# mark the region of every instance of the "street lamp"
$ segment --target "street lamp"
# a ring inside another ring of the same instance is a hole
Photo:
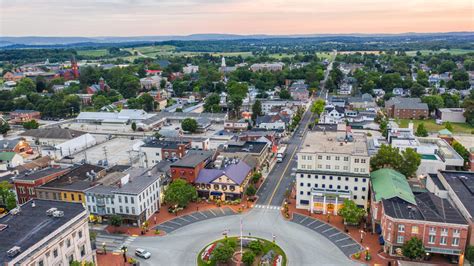
[[[360,230],[360,236],[361,240],[360,243],[363,243],[364,235],[365,237],[366,232],[362,230]]]
[[[120,249],[122,250],[124,262],[127,262],[127,255],[126,257],[127,248],[128,247],[124,246]]]
[[[103,247],[104,254],[107,254],[106,248],[106,244],[104,241],[102,244],[102,249]]]

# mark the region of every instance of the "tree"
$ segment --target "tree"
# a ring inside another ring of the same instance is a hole
[[[26,122],[23,123],[23,127],[28,130],[33,129],[37,129],[39,127],[39,123],[35,120],[33,118],[33,120]]]
[[[4,181],[0,182],[0,202],[4,204],[5,205],[7,210],[15,209],[16,205],[16,198],[14,193],[11,189],[14,187],[7,181]]]
[[[425,251],[422,240],[416,237],[412,237],[412,238],[404,243],[402,247],[402,252],[405,257],[412,259],[422,258],[424,256],[425,252]]]
[[[81,261],[83,262],[77,261],[73,261],[68,265],[71,266],[93,266],[96,265],[92,262],[88,261]]]
[[[197,128],[198,128],[198,124],[196,120],[191,118],[187,118],[183,120],[181,124],[181,128],[185,131],[193,133],[196,132]]]
[[[290,92],[286,89],[282,89],[279,94],[281,100],[282,99],[290,99],[292,98]]]
[[[208,96],[207,96],[205,100],[204,109],[206,112],[217,113],[221,111],[221,107],[219,106],[220,102],[220,97],[217,93],[213,93]]]
[[[405,175],[407,177],[413,176],[421,163],[421,155],[417,153],[414,149],[410,148],[406,148],[401,154],[403,158],[403,162],[402,163],[397,170],[401,173]]]
[[[474,263],[474,246],[470,245],[468,245],[468,247],[466,249],[465,257],[471,264]]]
[[[214,260],[221,263],[224,263],[231,259],[234,253],[234,248],[227,244],[222,244],[224,245],[220,245],[213,250],[212,253],[212,260]]]
[[[254,196],[256,193],[256,187],[255,189],[254,185],[250,184],[247,188],[245,192],[246,195],[250,197]]]
[[[315,113],[319,116],[324,110],[325,105],[325,101],[321,99],[317,99],[319,100],[315,101],[311,107],[311,112]]]
[[[132,122],[131,127],[132,130],[135,131],[137,130],[137,126],[135,122]]]
[[[468,98],[467,96],[463,102],[463,107],[465,108],[464,117],[466,118],[466,122],[472,126],[474,126],[474,90],[472,90]]]
[[[242,106],[243,100],[244,99],[237,95],[231,95],[229,98],[229,107],[233,115],[233,117],[239,117],[240,107]]]
[[[253,265],[253,263],[255,259],[255,254],[251,251],[245,251],[242,256],[242,262],[243,262],[248,266]]]
[[[424,87],[417,82],[413,83],[410,89],[410,93],[411,97],[418,97],[422,96],[425,92]]]
[[[18,96],[23,95],[27,95],[31,93],[36,92],[36,85],[34,81],[29,78],[24,78],[19,81],[18,82],[14,90],[13,91],[14,94]]]
[[[400,154],[398,148],[393,147],[389,145],[385,145],[383,143],[381,147],[379,150],[376,155],[372,157],[370,161],[371,168],[372,172],[382,168],[386,168],[399,169],[401,164],[402,164],[403,158]]]
[[[252,176],[252,183],[257,184],[255,183],[259,183],[258,182],[262,176],[263,175],[259,172],[255,172]]]
[[[261,101],[260,100],[256,100],[252,107],[252,119],[255,123],[257,117],[262,115],[263,114]]]
[[[379,123],[380,123],[380,130],[382,134],[383,137],[387,137],[388,135],[388,120],[384,117],[382,117]]]
[[[181,207],[185,207],[193,200],[197,199],[197,191],[193,186],[182,179],[177,179],[171,183],[165,193],[164,201],[171,205],[177,205]]]
[[[465,165],[469,162],[469,158],[470,152],[460,143],[455,140],[454,140],[452,144],[453,149],[464,159],[464,163]]]
[[[259,240],[254,240],[249,243],[248,247],[254,254],[259,255],[263,253],[263,249],[264,249],[262,242]]]
[[[432,95],[428,96],[424,96],[421,100],[428,105],[430,115],[435,109],[441,108],[444,106],[444,102],[443,98],[439,95]]]
[[[7,133],[10,129],[10,127],[8,123],[6,122],[0,121],[0,134],[2,135],[6,135]]]
[[[147,93],[143,93],[139,98],[142,103],[143,109],[148,112],[151,112],[155,110],[155,101],[153,97],[149,94]]]
[[[450,122],[448,121],[444,124],[445,128],[446,129],[453,133],[453,128]]]
[[[123,222],[123,220],[121,216],[117,215],[113,215],[110,219],[109,221],[110,225],[117,227],[121,226]]]
[[[110,104],[111,103],[106,96],[102,95],[98,95],[94,97],[93,98],[92,102],[93,102],[94,109],[99,110],[103,107]]]
[[[359,224],[361,220],[364,216],[366,213],[364,209],[357,206],[354,201],[345,198],[342,209],[339,209],[338,214],[342,216],[346,224],[355,225]]]
[[[426,137],[428,136],[428,132],[424,125],[424,123],[420,123],[417,128],[415,135],[419,137]]]

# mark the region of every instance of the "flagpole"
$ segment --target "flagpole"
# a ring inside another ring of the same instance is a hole
[[[240,250],[241,256],[243,255],[242,251],[243,253],[243,227],[242,218],[240,218],[240,241],[241,239],[240,244]]]

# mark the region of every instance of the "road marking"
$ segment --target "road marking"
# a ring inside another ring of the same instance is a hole
[[[327,224],[323,223],[318,226],[314,228],[315,230]]]
[[[338,242],[350,239],[350,237],[345,237],[347,238],[343,238],[335,241],[336,242]]]
[[[223,213],[221,214],[225,215],[225,213],[223,209],[221,208],[218,209]]]
[[[172,220],[168,221],[167,222],[178,225],[179,226],[181,226],[181,224],[174,221],[170,221]]]
[[[218,216],[210,209],[209,210],[214,216]]]
[[[338,232],[329,236],[330,238],[335,236],[341,234],[341,232]]]
[[[200,220],[191,214],[188,214],[188,216],[189,216],[195,219],[196,220]]]
[[[309,218],[307,217],[304,218],[304,219],[300,221],[300,225],[301,224]]]
[[[163,225],[158,225],[158,227],[162,227],[172,229],[174,229],[174,227],[167,226],[162,224]]]
[[[185,219],[184,216],[182,216],[178,218],[184,221],[189,223],[190,221]]]
[[[314,220],[306,226],[308,226],[308,227],[317,221],[315,220]]]
[[[321,233],[324,233],[334,229],[334,228],[331,227],[331,228],[325,230]]]
[[[200,211],[198,212],[205,217],[206,218],[208,217],[203,213]]]
[[[359,244],[357,243],[351,243],[353,244],[349,244],[341,246],[341,248],[346,247],[357,245]]]

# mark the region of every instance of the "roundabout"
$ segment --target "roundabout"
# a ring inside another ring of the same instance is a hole
[[[282,216],[279,210],[259,209],[254,209],[247,213],[239,215],[224,216],[202,221],[198,221],[179,228],[161,237],[139,237],[129,246],[129,250],[137,248],[144,248],[153,254],[149,260],[140,260],[141,265],[197,265],[197,258],[206,247],[218,239],[223,239],[226,234],[234,236],[240,235],[242,218],[243,237],[255,237],[263,239],[275,239],[275,243],[285,252],[287,265],[360,265],[352,260],[334,243],[325,236],[301,224],[286,220]]]

